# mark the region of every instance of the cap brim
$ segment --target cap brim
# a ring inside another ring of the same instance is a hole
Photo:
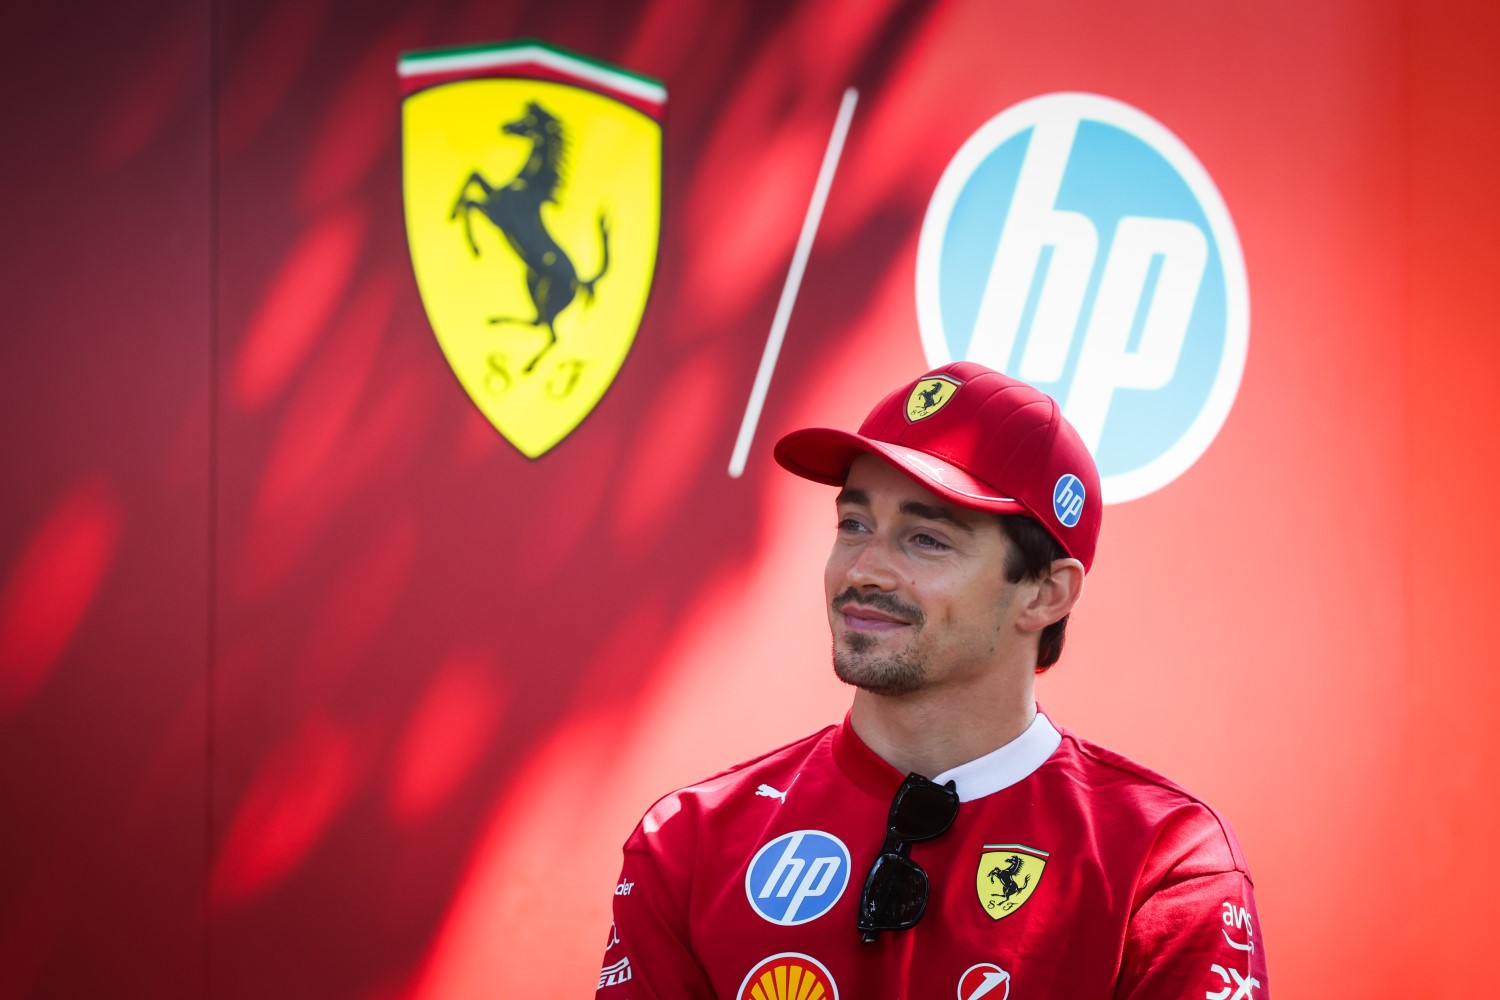
[[[786,470],[803,478],[833,486],[843,486],[852,462],[861,454],[872,454],[890,463],[925,488],[959,506],[998,513],[1014,513],[1034,516],[1022,503],[949,463],[921,451],[868,438],[849,432],[828,428],[809,428],[790,433],[779,441],[774,450],[774,458]]]

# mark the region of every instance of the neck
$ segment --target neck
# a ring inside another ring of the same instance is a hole
[[[880,695],[861,689],[856,692],[850,716],[853,728],[862,741],[897,770],[931,777],[991,752],[1019,737],[1031,724],[1036,714],[1032,670],[993,674],[976,684],[923,690],[903,695]]]

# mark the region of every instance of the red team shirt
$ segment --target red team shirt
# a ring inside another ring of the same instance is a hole
[[[667,796],[651,808],[627,842],[597,1000],[732,998],[736,1000],[1011,1000],[1115,998],[1267,999],[1266,963],[1247,866],[1231,828],[1214,810],[1172,782],[1037,716],[1024,735],[992,753],[934,778],[955,781],[961,804],[953,827],[939,838],[913,845],[910,856],[930,874],[931,894],[925,915],[913,930],[886,932],[867,945],[856,931],[856,907],[866,873],[883,840],[890,801],[904,777],[861,742],[847,721]]]

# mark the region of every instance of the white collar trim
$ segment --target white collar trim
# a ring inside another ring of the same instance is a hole
[[[931,779],[938,783],[954,780],[960,801],[967,802],[987,796],[1017,783],[1029,776],[1049,758],[1061,744],[1061,735],[1042,712],[1038,712],[1030,726],[1021,735],[990,753],[945,771]]]

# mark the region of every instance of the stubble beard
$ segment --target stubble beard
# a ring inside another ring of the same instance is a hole
[[[922,689],[926,683],[926,671],[922,663],[914,658],[904,654],[881,656],[869,653],[873,640],[865,636],[852,636],[847,639],[848,649],[839,649],[836,643],[833,652],[833,665],[836,676],[843,682],[874,694],[887,696],[908,694]]]
[[[882,655],[875,650],[880,640],[877,636],[854,632],[845,632],[841,643],[839,637],[834,636],[832,654],[834,672],[842,682],[874,694],[888,696],[910,694],[926,687],[927,675],[924,663],[910,652],[893,653]],[[919,629],[925,618],[920,611],[898,603],[893,599],[879,594],[859,601],[851,591],[845,591],[832,604],[836,610],[850,600],[879,608],[889,613],[907,616]]]

